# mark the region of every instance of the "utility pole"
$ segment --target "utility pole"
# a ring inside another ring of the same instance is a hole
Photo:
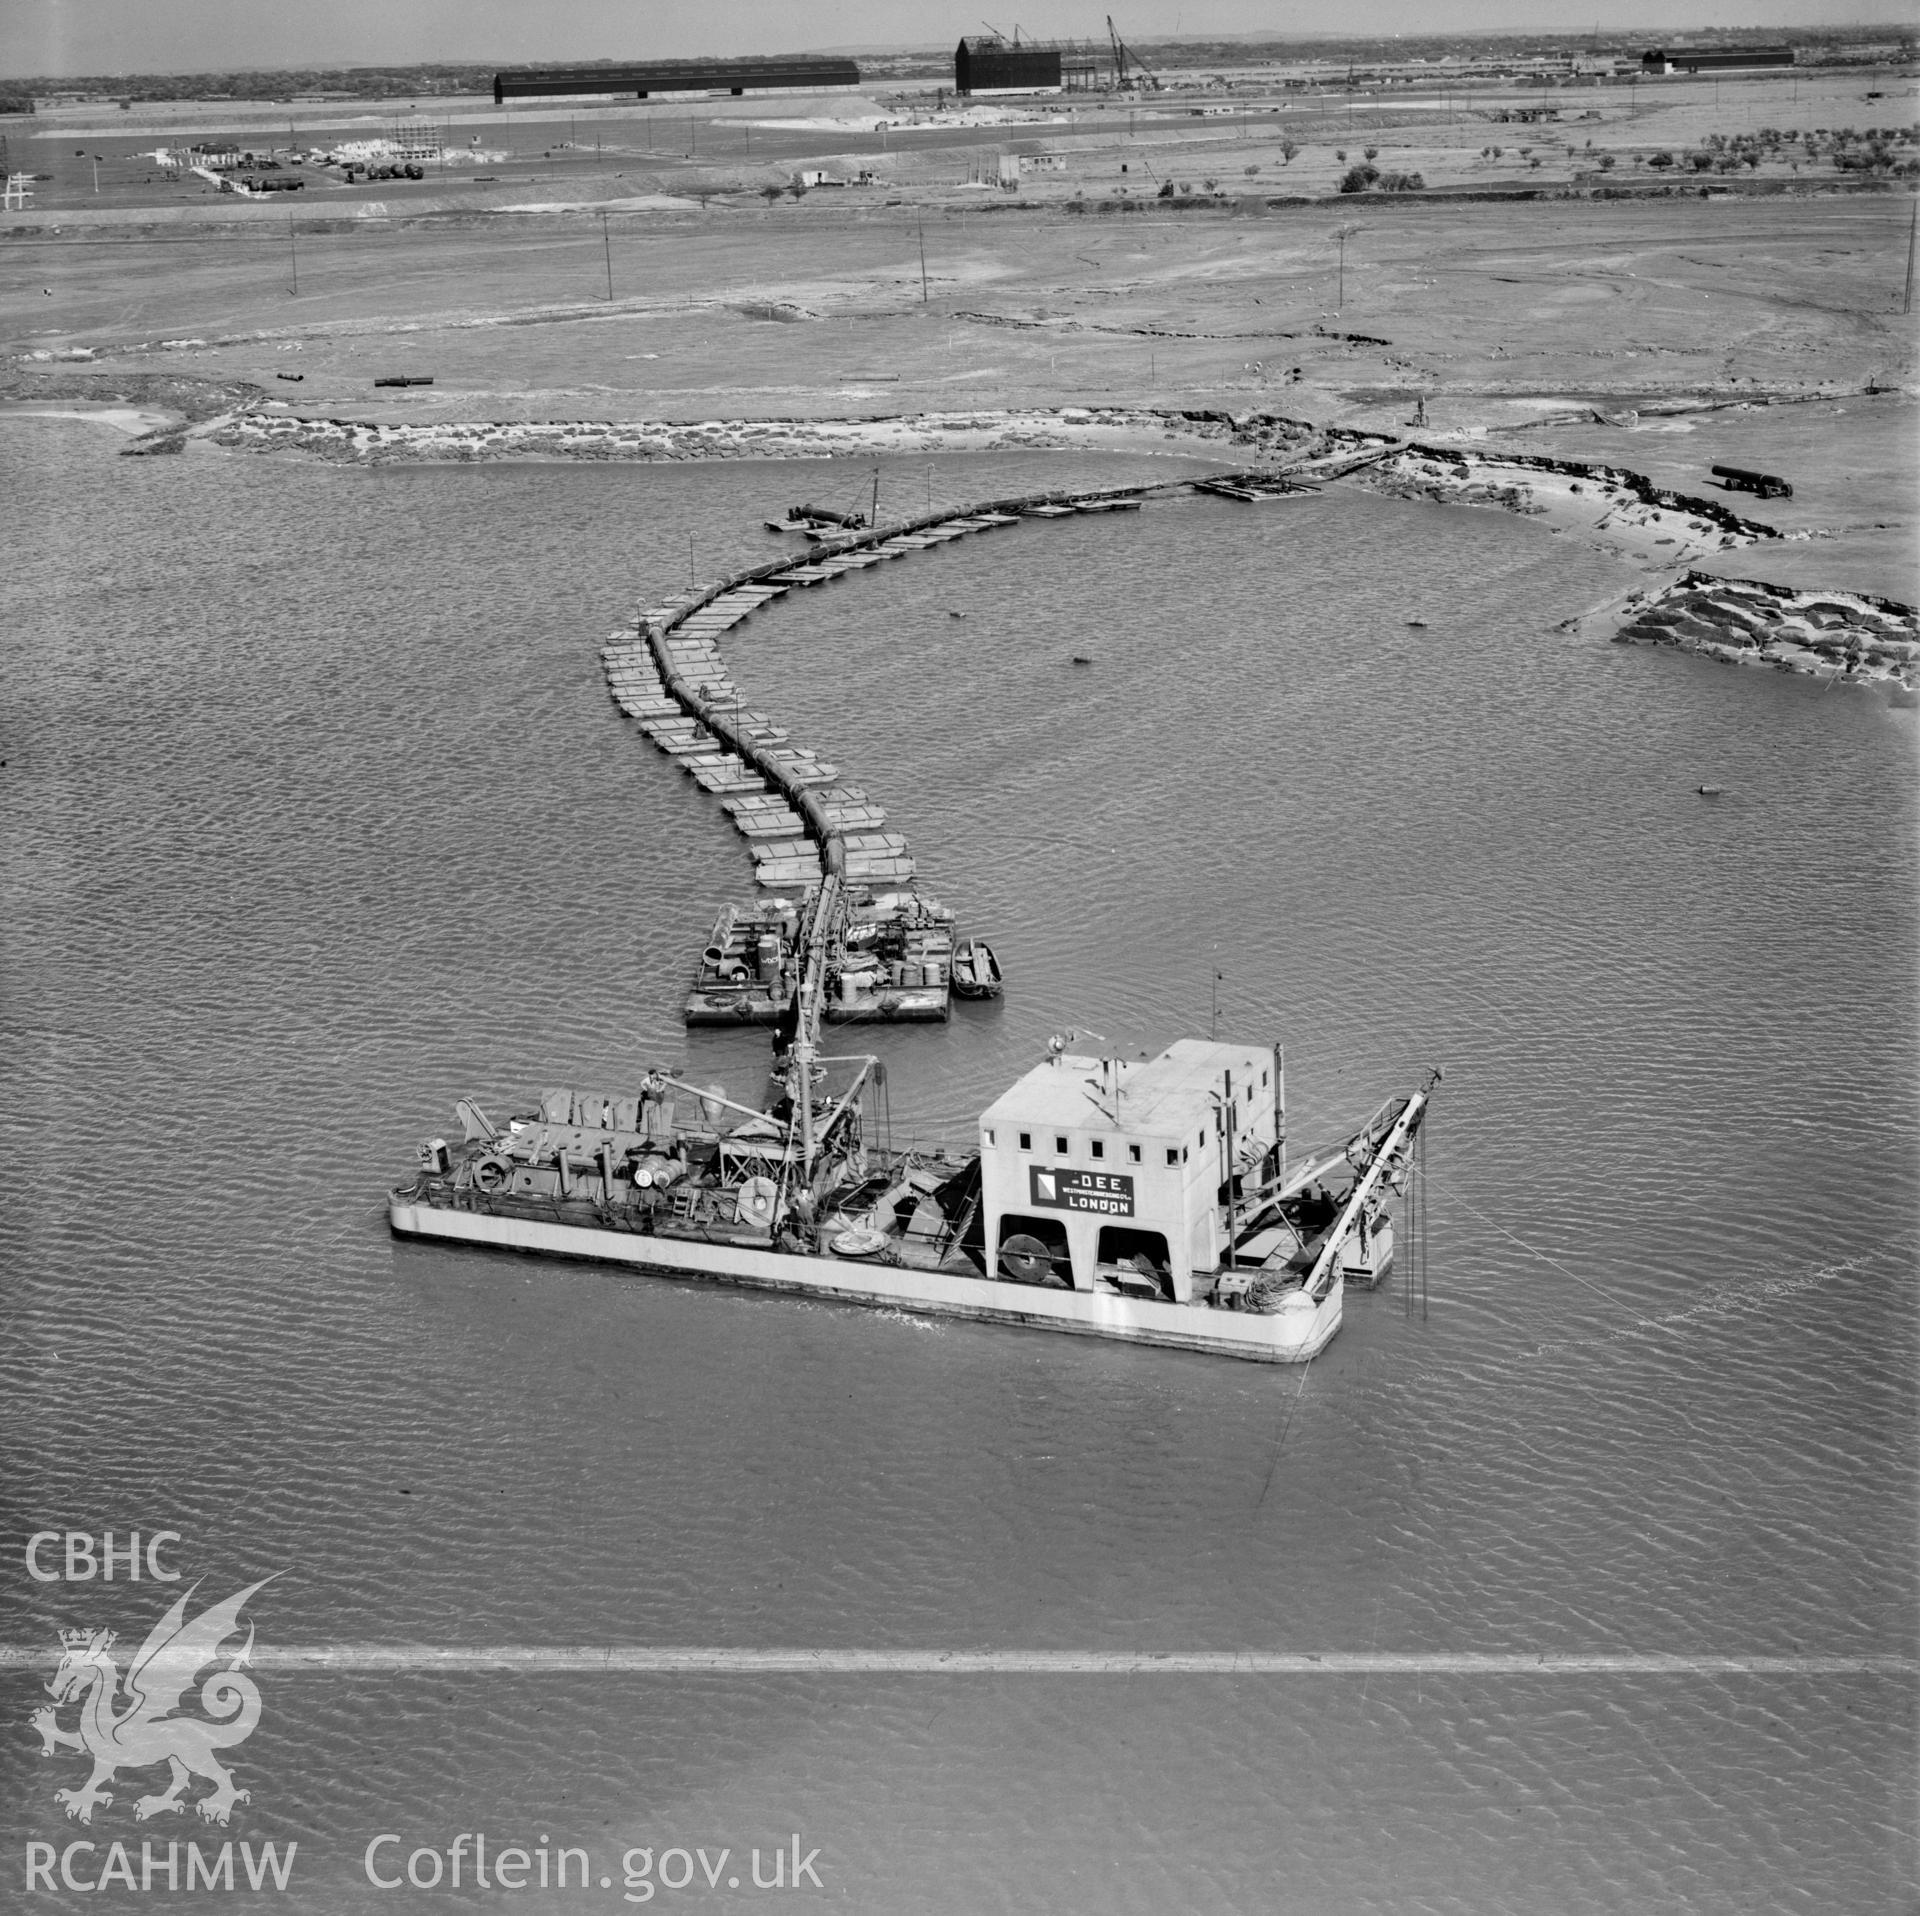
[[[1902,310],[1904,314],[1911,314],[1915,272],[1915,246],[1916,236],[1920,236],[1920,203],[1916,203],[1910,221],[1909,255],[1907,266]]]
[[[298,293],[297,245],[295,237],[295,225],[293,217],[289,214],[288,225],[292,279],[291,294],[296,297]]]
[[[610,237],[607,212],[602,210],[603,244],[605,252],[607,287],[607,297],[610,304],[614,300],[611,267]]]
[[[919,239],[919,251],[923,293],[923,305],[929,304],[929,297],[924,240],[924,215],[917,215],[917,227]]]

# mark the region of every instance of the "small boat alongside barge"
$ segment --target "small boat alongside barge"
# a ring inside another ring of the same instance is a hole
[[[999,999],[1004,987],[1004,975],[992,947],[984,939],[968,938],[960,942],[954,953],[951,971],[951,984],[954,995],[969,1000]]]

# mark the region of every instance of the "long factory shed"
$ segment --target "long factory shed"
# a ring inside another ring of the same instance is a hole
[[[496,106],[511,98],[605,95],[630,95],[644,99],[660,93],[725,92],[736,96],[763,90],[813,90],[859,86],[861,78],[857,63],[847,59],[795,56],[778,58],[712,61],[664,61],[565,68],[549,67],[503,70],[495,74],[493,92]]]

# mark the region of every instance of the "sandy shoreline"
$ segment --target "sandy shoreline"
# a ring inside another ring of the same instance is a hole
[[[1632,642],[1677,644],[1721,658],[1814,675],[1910,686],[1920,677],[1920,630],[1913,608],[1855,592],[1803,591],[1677,572],[1691,561],[1784,536],[1714,500],[1674,492],[1620,466],[1409,440],[1347,428],[1319,427],[1279,414],[1113,407],[926,412],[856,420],[770,420],[375,423],[302,415],[283,402],[223,415],[193,433],[228,451],[297,453],[349,463],[455,463],[540,459],[662,462],[828,458],[853,455],[1028,448],[1147,452],[1216,459],[1228,471],[1361,486],[1400,498],[1515,512],[1673,576],[1601,614],[1569,621],[1567,629],[1603,629]],[[173,449],[178,436],[161,435],[155,449]]]
[[[761,420],[382,423],[297,413],[287,401],[235,412],[200,429],[199,435],[230,451],[289,451],[347,462],[452,462],[539,458],[657,461],[780,459],[1023,448],[1164,453],[1211,457],[1240,469],[1254,453],[1262,470],[1286,470],[1308,479],[1347,479],[1401,497],[1493,507],[1545,518],[1557,529],[1583,532],[1605,545],[1666,564],[1780,535],[1714,501],[1672,493],[1621,467],[1427,444],[1343,428],[1323,428],[1281,414],[1114,407],[942,411],[853,420]]]
[[[1023,449],[1150,453],[1214,462],[1221,473],[1357,486],[1414,502],[1494,509],[1528,517],[1664,575],[1606,608],[1565,621],[1565,629],[1698,651],[1726,663],[1756,663],[1814,676],[1910,688],[1920,681],[1920,621],[1910,605],[1860,592],[1789,587],[1692,573],[1691,563],[1764,542],[1808,538],[1741,516],[1719,501],[1673,491],[1621,466],[1514,452],[1309,422],[1277,413],[1127,406],[971,408],[849,419],[772,419],[374,422],[300,413],[287,400],[259,403],[228,390],[241,403],[214,415],[66,396],[0,401],[0,415],[105,424],[128,436],[125,455],[181,452],[190,438],[233,453],[285,453],[358,464],[573,460],[675,463]]]
[[[600,461],[708,461],[712,459],[828,459],[861,453],[917,453],[1037,447],[1209,457],[1252,478],[1281,473],[1310,484],[1353,484],[1405,499],[1518,513],[1662,571],[1783,534],[1714,500],[1670,491],[1621,466],[1408,440],[1266,413],[1242,415],[1133,406],[905,414],[893,419],[501,422],[386,424],[298,415],[283,402],[210,421],[195,434],[233,451],[290,451],[352,463],[467,463],[505,459],[596,459]],[[1726,662],[1747,662],[1815,676],[1910,687],[1920,680],[1920,625],[1911,606],[1850,591],[1804,591],[1680,572],[1601,613],[1567,621],[1567,630],[1605,630],[1625,641],[1679,645]]]
[[[109,403],[81,401],[21,401],[0,399],[0,419],[32,417],[105,425],[131,437],[144,437],[178,429],[184,422],[182,415]]]

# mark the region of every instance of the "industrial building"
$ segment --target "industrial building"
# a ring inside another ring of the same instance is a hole
[[[1642,56],[1641,71],[1648,75],[1715,73],[1789,67],[1795,64],[1794,48],[1785,46],[1734,49],[1665,48],[1649,50]]]
[[[1092,90],[1102,84],[1102,55],[1092,46],[1057,42],[1022,42],[1017,37],[1012,42],[998,36],[962,38],[955,52],[954,81],[956,94],[963,96],[1000,93],[1035,93]]]
[[[861,77],[857,64],[849,59],[795,56],[767,59],[696,61],[661,61],[631,64],[605,64],[576,68],[551,67],[504,70],[494,75],[494,103],[499,106],[509,99],[604,95],[641,97],[679,93],[725,93],[736,96],[767,90],[817,90],[858,87]]]

